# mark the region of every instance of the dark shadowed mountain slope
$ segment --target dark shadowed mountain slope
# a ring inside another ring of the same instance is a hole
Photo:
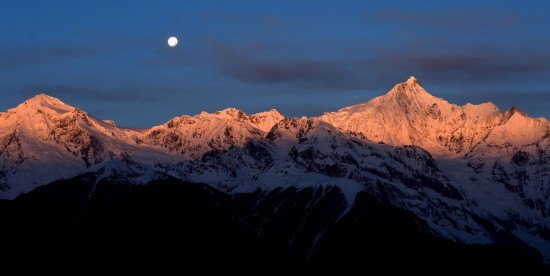
[[[5,216],[3,231],[5,260],[45,263],[45,268],[56,268],[61,260],[96,269],[113,269],[125,271],[185,271],[198,268],[208,271],[239,271],[252,272],[288,270],[297,271],[346,271],[350,269],[400,271],[405,266],[409,272],[439,272],[442,266],[465,271],[482,270],[497,272],[517,268],[526,273],[547,273],[539,253],[520,242],[505,242],[495,245],[478,246],[455,243],[436,237],[425,222],[411,212],[386,204],[381,204],[371,194],[359,193],[354,208],[341,218],[337,217],[338,207],[346,202],[336,187],[323,191],[287,189],[265,194],[257,193],[230,197],[205,185],[185,182],[176,179],[160,180],[144,185],[117,184],[104,180],[95,185],[91,174],[69,180],[59,181],[39,188],[12,201],[0,201],[0,210]],[[316,235],[321,227],[325,231],[321,237]],[[326,215],[336,211],[332,217]]]

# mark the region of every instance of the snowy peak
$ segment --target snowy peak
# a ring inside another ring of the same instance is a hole
[[[203,112],[194,117],[198,119],[213,120],[211,119],[227,120],[244,123],[249,125],[262,131],[266,133],[278,122],[285,118],[281,113],[274,109],[267,111],[254,114],[248,116],[244,111],[234,108],[228,108],[223,110],[212,113]]]
[[[504,122],[508,121],[511,117],[517,114],[518,115],[522,117],[528,117],[528,115],[515,105],[512,106],[512,107],[505,112],[503,118],[503,122]]]
[[[31,135],[50,135],[47,133],[53,132],[58,125],[64,125],[61,121],[67,122],[71,121],[81,121],[85,124],[90,124],[91,118],[83,111],[77,108],[71,106],[54,97],[49,96],[45,94],[38,94],[6,112],[0,113],[0,129],[2,133],[13,132],[25,132]]]
[[[213,115],[218,118],[223,119],[227,119],[227,118],[231,119],[238,120],[247,116],[246,113],[241,110],[234,108],[228,108],[223,110],[215,112],[212,114],[210,115]]]
[[[299,118],[285,118],[276,124],[271,130],[267,136],[268,139],[273,140],[283,139],[292,140],[301,138],[317,125],[319,124],[319,120],[315,119]]]
[[[500,157],[507,156],[523,146],[535,143],[547,136],[549,125],[546,120],[530,118],[515,105],[503,114],[494,104],[490,103],[476,105],[468,104],[461,106],[451,104],[444,100],[433,96],[423,89],[416,78],[411,77],[405,82],[398,84],[385,95],[373,99],[369,101],[341,109],[337,112],[326,113],[319,118],[347,133],[362,133],[369,141],[382,142],[395,146],[413,145],[421,147],[437,157],[454,159],[462,157],[467,153],[477,155],[480,149],[488,156]]]
[[[186,116],[177,117],[162,125],[154,127],[144,132],[140,138],[140,143],[158,147],[188,159],[198,158],[210,151],[224,151],[234,146],[241,146],[248,141],[254,138],[263,138],[265,133],[246,122],[248,116],[243,112],[233,108],[219,111],[212,114],[204,112],[194,117]]]
[[[258,113],[250,115],[248,118],[249,123],[255,127],[265,132],[269,132],[273,126],[285,118],[284,114],[283,116],[278,110],[272,109],[271,110]]]
[[[411,76],[406,82],[407,85],[419,85],[419,83],[417,79],[413,76]]]
[[[195,116],[190,116],[186,115],[174,118],[165,124],[151,128],[140,135],[139,140],[141,144],[159,147],[173,154],[180,155],[185,158],[190,159],[198,158],[210,151],[224,151],[236,146],[240,147],[252,139],[260,139],[264,138],[272,127],[285,117],[274,109],[249,116],[241,110],[234,108],[228,108],[212,113],[202,112]]]
[[[25,109],[29,110],[30,109],[34,110],[43,109],[48,109],[53,111],[56,113],[60,114],[68,112],[75,110],[75,108],[67,104],[56,98],[42,93],[35,96],[27,100],[14,109]]]
[[[513,106],[502,115],[500,123],[494,126],[480,144],[469,153],[469,158],[483,156],[489,158],[504,159],[509,158],[522,148],[540,144],[549,137],[550,125],[546,119],[537,119],[529,117],[516,106]]]
[[[453,158],[470,150],[486,136],[491,129],[500,123],[502,115],[496,106],[490,103],[478,105],[469,104],[462,106],[451,104],[444,100],[433,96],[420,86],[417,78],[411,77],[405,82],[398,84],[386,94],[373,99],[369,101],[341,109],[337,112],[326,113],[319,118],[346,132],[363,134],[369,141],[382,142],[395,146],[412,145],[419,146],[438,157],[448,157]]]
[[[236,108],[228,108],[221,110],[211,113],[209,113],[204,111],[194,117],[204,119],[213,119],[213,118],[225,120],[232,120],[241,121],[248,117],[246,113],[243,111]]]
[[[407,81],[402,83],[398,84],[383,97],[387,98],[396,99],[401,101],[401,103],[406,103],[402,100],[408,100],[409,102],[415,100],[431,100],[436,97],[434,97],[430,94],[420,85],[418,81],[415,77],[411,76]],[[409,99],[400,99],[406,97]]]

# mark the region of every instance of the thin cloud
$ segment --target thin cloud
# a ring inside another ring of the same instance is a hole
[[[157,43],[145,39],[140,36],[136,36],[121,34],[115,30],[100,33],[87,30],[79,30],[77,37],[87,37],[87,41],[72,41],[66,44],[60,44],[57,42],[31,41],[24,43],[15,44],[7,43],[0,43],[0,69],[6,69],[45,64],[52,64],[56,62],[77,59],[94,58],[98,57],[102,58],[132,51],[138,50],[142,47],[148,47]],[[113,41],[128,41],[128,43],[113,43]]]
[[[229,23],[238,23],[249,22],[253,24],[260,23],[266,26],[271,27],[275,27],[287,25],[289,23],[289,19],[284,17],[273,15],[260,15],[244,14],[232,12],[227,10],[219,9],[212,9],[205,12],[203,16],[206,20],[220,20],[225,21]]]
[[[550,71],[549,56],[545,55],[541,55],[537,58],[522,56],[524,55],[512,56],[507,56],[499,55],[489,56],[473,54],[467,54],[465,55],[431,56],[422,57],[416,60],[419,68],[430,73],[440,75],[452,75],[459,74],[467,76],[470,80],[483,81],[494,79],[498,79],[512,75],[526,75],[535,74],[541,72],[545,72]]]
[[[391,10],[371,14],[370,17],[381,22],[393,24],[405,24],[408,26],[419,26],[446,31],[461,32],[473,32],[482,30],[495,28],[502,29],[518,26],[520,21],[517,17],[511,14],[492,10],[490,11],[448,11],[428,12]]]
[[[383,70],[392,71],[402,68],[406,68],[410,71],[423,76],[436,83],[450,82],[486,83],[494,81],[505,80],[511,76],[528,78],[550,73],[550,53],[540,52],[516,52],[500,51],[496,50],[489,54],[484,51],[476,52],[471,51],[467,53],[462,52],[432,53],[422,50],[418,51],[384,51],[371,61]]]
[[[392,83],[406,78],[410,75],[414,75],[432,83],[468,83],[472,84],[489,83],[494,81],[505,80],[511,76],[531,78],[550,73],[550,53],[542,52],[511,52],[497,49],[489,53],[481,46],[479,51],[448,50],[444,52],[429,51],[431,48],[407,50],[398,49],[392,50],[383,49],[371,57],[359,57],[355,59],[329,60],[294,58],[265,58],[269,53],[269,49],[258,49],[245,46],[233,47],[215,40],[209,41],[212,62],[221,74],[245,83],[264,84],[286,84],[304,88],[343,90],[378,88],[386,87]]]
[[[137,84],[120,82],[115,85],[98,86],[97,84],[86,86],[78,86],[61,84],[59,85],[52,85],[48,84],[31,86],[21,91],[21,94],[30,97],[40,93],[44,93],[62,99],[77,99],[83,101],[91,100],[101,102],[138,103],[149,103],[152,101],[161,101],[170,97],[170,96],[179,92],[177,88],[159,86],[142,84]]]
[[[163,45],[163,47],[155,47],[155,55],[143,59],[136,62],[137,64],[145,66],[158,67],[172,67],[187,66],[204,65],[207,60],[208,62],[208,52],[204,48],[200,48],[195,46],[190,46],[184,45],[172,48],[169,48]]]
[[[4,69],[50,62],[62,59],[66,59],[75,58],[93,55],[101,55],[109,51],[100,47],[75,47],[52,45],[50,46],[43,46],[39,47],[33,46],[24,46],[11,48],[0,52],[0,68]]]
[[[317,88],[326,88],[353,89],[365,86],[364,80],[356,77],[361,70],[357,67],[363,67],[362,62],[330,61],[298,58],[276,59],[258,59],[252,56],[259,51],[264,51],[269,50],[264,48],[250,47],[245,47],[235,48],[215,40],[208,40],[211,52],[211,59],[217,70],[224,75],[228,77],[233,78],[245,83],[266,84],[294,84],[302,87]]]

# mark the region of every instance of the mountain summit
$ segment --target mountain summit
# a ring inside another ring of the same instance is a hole
[[[385,95],[378,97],[366,102],[344,108],[336,112],[325,113],[319,118],[345,131],[360,133],[366,136],[371,141],[382,142],[392,145],[417,145],[427,150],[434,155],[453,158],[458,154],[464,155],[485,137],[490,129],[498,125],[503,115],[495,105],[488,103],[477,105],[467,104],[463,106],[453,105],[442,99],[433,96],[424,89],[414,77],[410,77],[406,82],[397,85]]]
[[[47,108],[55,111],[58,113],[62,113],[71,111],[75,109],[75,108],[67,104],[56,98],[42,93],[35,96],[27,100],[21,105],[18,107],[22,107],[24,106],[29,109],[34,109]]]
[[[405,82],[410,85],[414,85],[419,84],[418,80],[413,76],[412,76]]]
[[[391,91],[395,93],[404,93],[417,94],[426,93],[426,92],[420,85],[419,81],[413,76],[411,76],[407,81],[396,85]]]

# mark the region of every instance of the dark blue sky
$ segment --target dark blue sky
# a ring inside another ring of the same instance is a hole
[[[430,93],[456,104],[492,101],[504,110],[515,104],[532,116],[550,117],[550,15],[550,1],[378,1],[186,1],[47,1],[1,0],[0,5],[0,110],[5,110],[38,93],[46,93],[85,110],[98,119],[112,119],[122,126],[143,127],[161,124],[176,116],[236,107],[250,114],[275,107],[288,116],[315,116],[383,94],[413,74]],[[176,48],[169,48],[165,42],[170,35],[178,36],[180,42]]]

